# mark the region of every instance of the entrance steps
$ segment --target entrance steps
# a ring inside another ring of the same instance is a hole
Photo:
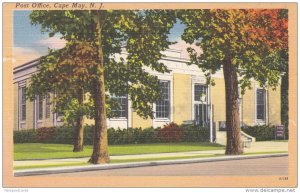
[[[242,138],[244,145],[244,147],[249,147],[251,146],[251,142],[255,142],[256,141],[255,137],[253,137],[247,134],[242,131],[241,132]],[[226,135],[226,131],[216,131],[216,143],[218,143],[222,145],[226,145],[226,139],[227,141]]]
[[[216,143],[223,145],[226,145],[226,131],[216,131]]]

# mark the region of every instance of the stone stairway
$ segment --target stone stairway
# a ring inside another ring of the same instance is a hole
[[[250,147],[252,142],[255,142],[256,141],[255,137],[253,137],[247,134],[242,131],[241,130],[242,138],[242,139],[244,143],[244,147]],[[222,145],[226,145],[226,131],[216,131],[216,143],[218,143]]]
[[[226,145],[226,131],[216,131],[216,143],[223,145]]]

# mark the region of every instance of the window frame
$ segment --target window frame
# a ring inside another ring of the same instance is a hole
[[[26,113],[27,107],[26,102],[26,83],[24,82],[20,83],[19,82],[18,89],[18,94],[19,98],[18,103],[19,108],[18,106],[19,111],[18,116],[19,124],[19,128],[22,128],[21,125],[22,124],[26,123],[26,119],[27,117]],[[25,113],[25,117],[23,117],[23,112],[26,112]],[[23,111],[23,107],[25,110],[26,111]],[[24,91],[24,95],[23,93]],[[23,98],[24,96],[25,98]]]
[[[168,95],[167,99],[159,99],[162,100],[158,102],[160,102],[165,101],[163,102],[167,101],[168,105],[169,109],[168,107],[168,113],[167,111],[168,116],[161,116],[159,117],[157,116],[158,112],[157,114],[158,109],[157,107],[161,105],[157,105],[158,101],[156,102],[155,103],[154,116],[155,120],[170,120],[171,118],[171,81],[169,80],[165,80],[161,79],[160,82],[161,83],[168,83]],[[166,112],[160,112],[160,114],[164,114]]]
[[[37,103],[36,101],[37,108],[36,106],[37,114],[37,121],[39,122],[43,121],[44,117],[44,107],[43,109],[44,101],[44,97],[39,97],[41,96],[37,95],[36,98]],[[42,115],[41,117],[39,116]]]
[[[209,119],[210,114],[209,95],[209,88],[207,84],[195,82],[192,85],[192,118],[196,123],[196,112],[203,108],[204,118],[204,119],[202,122],[203,123],[208,122],[210,118]],[[199,97],[199,100],[196,100],[196,86],[200,86],[204,88],[205,89],[205,93],[206,97],[205,96],[205,101],[202,102]],[[202,111],[200,117],[202,118]],[[198,109],[198,110],[195,109],[199,108]],[[201,121],[199,121],[200,124]],[[198,106],[197,108],[195,107]]]
[[[125,116],[115,116],[110,118],[110,120],[120,120],[122,119],[127,120],[129,115],[129,110],[128,99],[128,95],[118,96],[113,95],[112,97],[111,95],[111,98],[119,100],[121,99],[121,100],[124,99],[125,101],[125,110],[123,110],[121,102],[119,101],[120,103],[121,109],[117,110],[112,110],[111,108],[111,111],[121,111],[125,112]]]
[[[47,119],[51,117],[51,102],[50,101],[51,97],[50,93],[46,95],[45,100],[45,118]]]
[[[263,88],[256,88],[255,93],[255,117],[256,123],[266,123],[267,115],[267,90]],[[263,91],[263,104],[258,104],[258,91],[261,90]],[[259,113],[258,112],[258,105],[263,106],[264,113],[263,115],[263,119],[259,118],[258,117]]]

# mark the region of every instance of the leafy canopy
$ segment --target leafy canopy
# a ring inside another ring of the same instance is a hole
[[[187,48],[192,62],[198,66],[205,72],[208,77],[211,72],[213,74],[220,70],[225,60],[229,59],[234,66],[238,69],[238,74],[241,78],[239,82],[243,93],[246,87],[251,87],[250,79],[253,78],[262,86],[268,85],[272,87],[276,87],[280,78],[282,69],[286,64],[286,57],[281,57],[287,54],[288,40],[287,10],[272,9],[268,10],[244,9],[231,9],[225,10],[215,9],[207,10],[180,10],[178,13],[180,19],[186,26],[182,38],[190,44],[195,43],[203,50],[203,53],[198,53],[192,48]],[[285,50],[284,54],[281,50]]]
[[[156,76],[150,75],[146,70],[146,68],[163,73],[168,71],[167,67],[158,60],[163,56],[160,52],[167,49],[171,43],[167,39],[169,32],[175,22],[175,12],[164,10],[146,10],[142,11],[130,10],[101,10],[99,11],[33,11],[30,16],[32,24],[40,24],[43,32],[47,32],[51,36],[60,33],[64,39],[68,41],[67,45],[64,49],[53,52],[42,59],[38,74],[31,85],[33,93],[44,93],[51,88],[55,88],[63,91],[78,86],[88,92],[93,93],[92,79],[99,78],[99,73],[104,73],[105,77],[105,85],[106,91],[112,95],[124,95],[128,94],[133,101],[132,106],[140,116],[145,118],[153,115],[151,104],[160,98],[160,92],[159,81]],[[97,66],[99,60],[97,51],[99,46],[97,42],[97,14],[101,14],[101,35],[104,60],[104,69],[99,72]],[[125,57],[119,54],[126,52]],[[40,85],[40,83],[45,81],[47,82]]]

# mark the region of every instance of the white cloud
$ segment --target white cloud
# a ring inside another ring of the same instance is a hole
[[[38,58],[42,56],[44,54],[42,54],[36,50],[33,49],[29,47],[13,47],[12,54],[12,58],[9,59],[11,59],[14,66],[15,67],[23,64],[30,61]]]
[[[58,36],[55,36],[50,38],[44,39],[42,39],[33,43],[30,47],[14,47],[13,50],[13,56],[14,57],[10,58],[15,67],[16,66],[21,65],[25,63],[38,58],[42,56],[47,54],[47,50],[48,48],[53,49],[60,49],[64,47],[65,47],[66,41]]]
[[[35,43],[39,46],[44,46],[48,48],[49,47],[51,49],[60,49],[64,47],[65,47],[66,43],[66,40],[59,38],[61,37],[56,36],[49,38],[40,40]]]

